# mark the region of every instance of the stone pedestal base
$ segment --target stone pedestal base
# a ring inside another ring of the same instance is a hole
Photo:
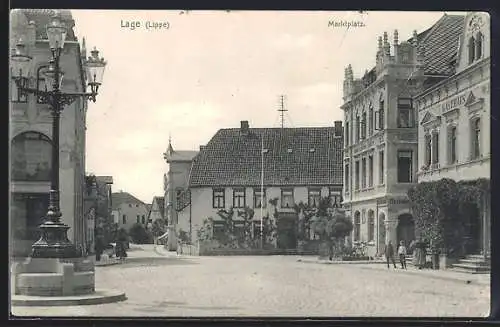
[[[29,258],[24,262],[14,263],[12,271],[14,294],[18,295],[35,296],[70,296],[90,294],[95,292],[95,286],[94,265],[91,259],[81,258],[62,259],[58,258]]]

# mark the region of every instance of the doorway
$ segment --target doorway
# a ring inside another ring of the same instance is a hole
[[[403,241],[408,250],[409,246],[412,241],[415,240],[415,226],[413,218],[411,214],[407,213],[398,216],[397,237],[397,247],[401,241]],[[412,253],[407,253],[410,254]]]
[[[297,226],[298,216],[293,213],[280,213],[277,220],[277,247],[280,249],[297,249]]]
[[[477,204],[473,203],[469,203],[463,206],[464,215],[465,219],[464,224],[464,245],[466,254],[480,254],[482,249],[482,219],[481,213]]]

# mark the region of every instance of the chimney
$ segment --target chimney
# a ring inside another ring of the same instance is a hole
[[[249,122],[247,121],[241,121],[241,133],[243,134],[247,134],[249,130]]]
[[[342,128],[342,121],[335,121],[334,124],[334,136],[339,137],[341,137],[343,135]]]

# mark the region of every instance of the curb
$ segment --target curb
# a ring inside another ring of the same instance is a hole
[[[470,279],[465,278],[466,276],[462,276],[463,278],[460,278],[459,275],[455,276],[446,276],[433,274],[429,274],[415,270],[404,270],[398,269],[398,272],[411,275],[415,275],[424,277],[451,281],[469,284],[481,285],[485,285],[487,286],[492,285],[490,281],[479,280],[473,277],[478,275],[472,275]],[[327,261],[323,262],[318,260],[304,260],[298,259],[297,262],[309,263],[324,264],[381,264],[385,264],[385,261]],[[385,271],[384,269],[380,269],[365,266],[360,269]]]
[[[383,264],[386,262],[382,261],[375,260],[365,261],[342,261],[336,260],[338,261],[320,260],[309,260],[297,259],[297,262],[309,263],[322,264],[337,264],[341,265],[348,264]]]
[[[177,254],[173,254],[168,251],[158,249],[162,246],[159,246],[154,248],[154,252],[158,255],[163,257],[172,258],[186,257],[188,256],[184,256]]]
[[[404,274],[411,275],[415,275],[424,277],[429,278],[452,281],[461,283],[488,286],[492,285],[490,280],[486,281],[480,280],[474,277],[478,275],[471,274],[470,277],[472,278],[465,278],[469,275],[456,272],[457,276],[446,276],[430,273],[426,273],[424,269],[423,272],[419,270],[406,270],[396,269]],[[370,267],[362,267],[362,269],[373,270],[377,270]],[[379,270],[382,271],[386,269],[381,270],[383,269]]]
[[[113,265],[122,264],[126,261],[125,260],[119,261],[121,260],[110,260],[106,262],[102,262],[96,261],[94,265],[96,267],[102,267],[109,266]]]
[[[57,296],[51,297],[16,295],[11,295],[11,306],[62,306],[85,305],[92,305],[110,303],[118,302],[127,300],[125,293],[120,291],[106,290],[102,289],[98,290],[91,294],[75,296]]]

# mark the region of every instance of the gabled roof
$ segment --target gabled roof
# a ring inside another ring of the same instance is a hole
[[[424,45],[425,49],[424,66],[425,66],[424,73],[428,75],[452,75],[455,71],[455,67],[451,63],[457,51],[460,36],[463,32],[465,21],[465,15],[450,15],[444,14],[431,28],[418,35],[419,44]]]
[[[156,202],[160,213],[162,218],[166,217],[165,216],[164,203],[164,197],[156,196],[153,199],[153,205],[155,201]]]
[[[114,209],[118,208],[121,204],[127,203],[125,204],[140,204],[144,205],[146,204],[129,193],[127,192],[115,192],[117,193],[112,193],[112,205],[113,209]]]
[[[264,185],[268,186],[321,185],[329,185],[342,184],[342,159],[343,137],[334,137],[334,127],[315,127],[311,128],[249,128],[247,133],[242,133],[242,129],[220,129],[195,158],[193,162],[190,180],[190,187],[235,186],[259,186],[261,182],[261,140],[264,139]]]

